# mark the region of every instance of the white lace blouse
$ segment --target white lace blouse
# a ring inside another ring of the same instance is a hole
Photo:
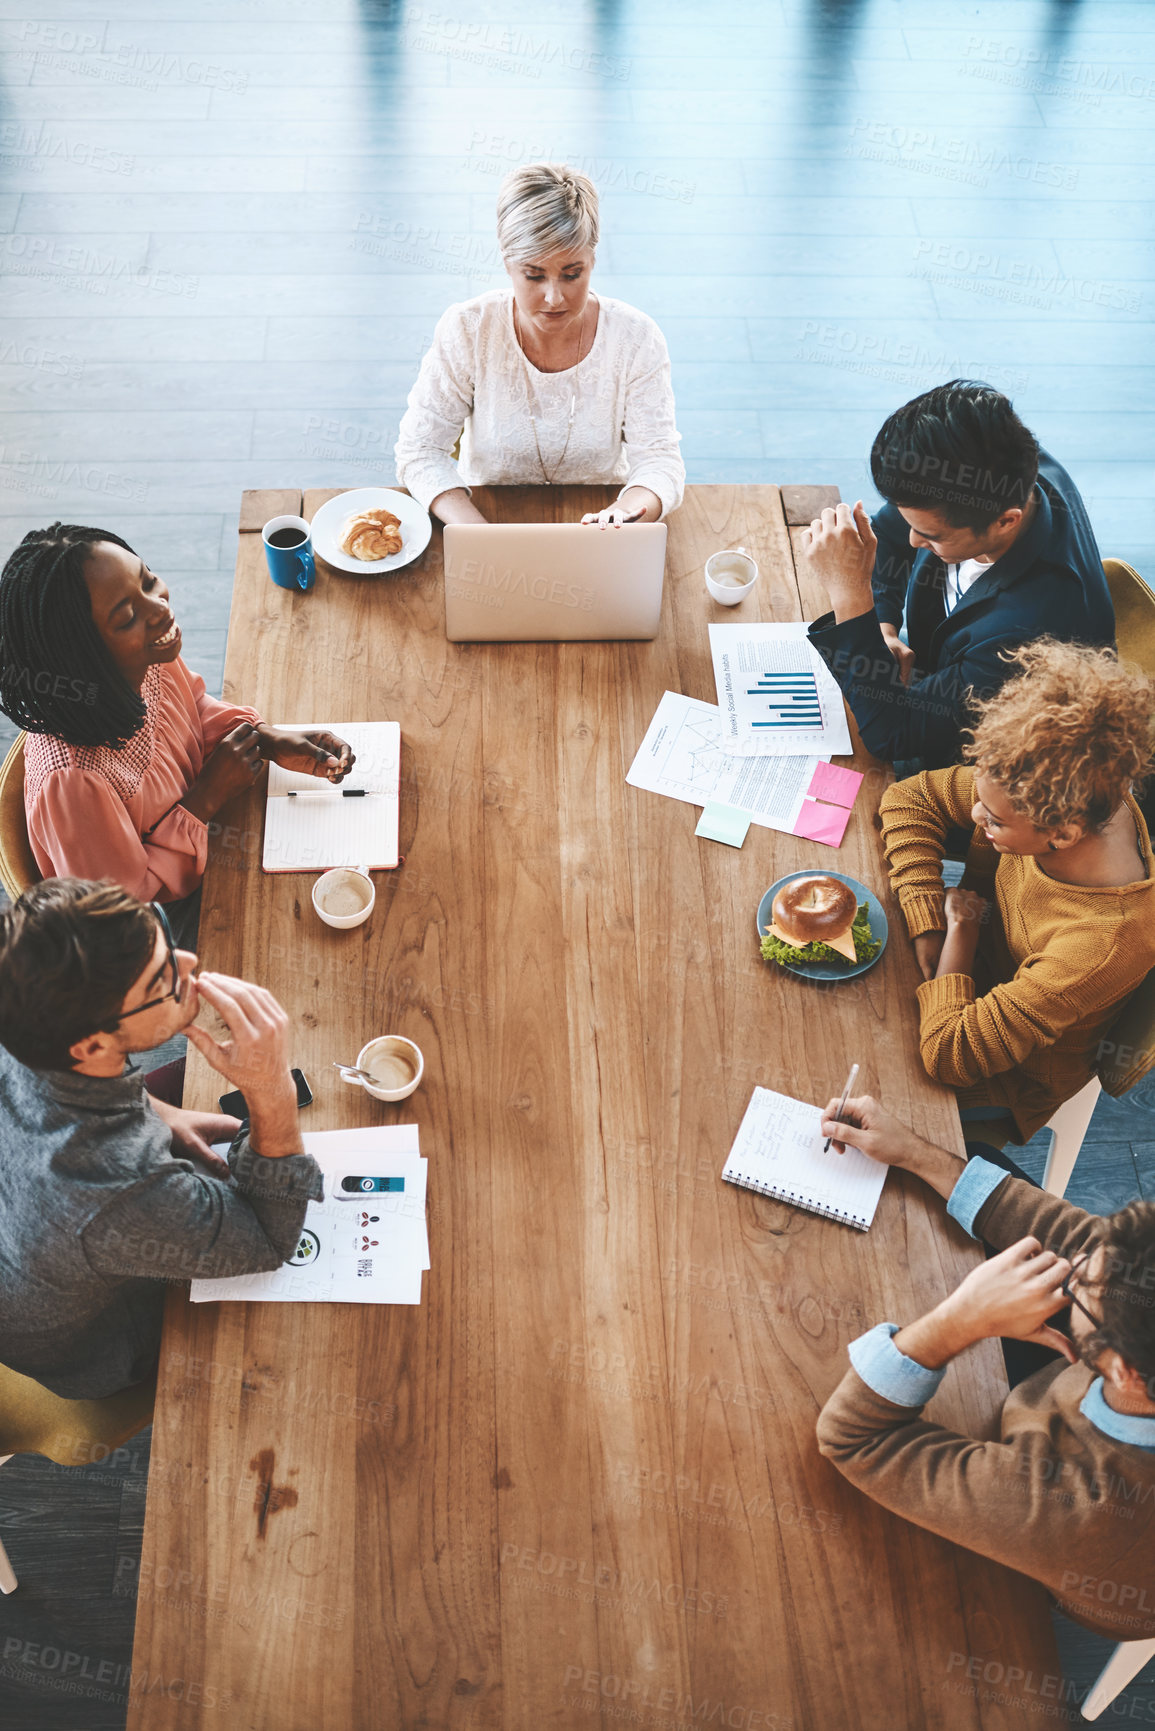
[[[557,373],[540,372],[526,357],[514,333],[511,292],[497,289],[448,308],[439,321],[408,401],[395,450],[398,481],[424,506],[449,489],[475,484],[618,483],[648,487],[661,500],[663,517],[681,504],[686,476],[676,427],[668,351],[660,329],[650,317],[622,301],[600,296],[598,325],[590,351],[578,365]],[[451,455],[460,434],[460,460]]]

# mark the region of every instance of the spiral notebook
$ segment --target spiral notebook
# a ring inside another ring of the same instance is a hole
[[[822,1151],[821,1109],[757,1086],[754,1091],[722,1173],[724,1180],[864,1231],[871,1225],[884,1184],[887,1167],[850,1147],[842,1154]]]

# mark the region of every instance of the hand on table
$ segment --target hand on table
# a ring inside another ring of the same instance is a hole
[[[582,524],[594,526],[601,528],[616,527],[643,519],[645,515],[644,508],[630,509],[622,506],[619,502],[596,513],[586,513],[580,520]]]
[[[226,1114],[200,1112],[183,1109],[148,1096],[153,1109],[171,1130],[173,1157],[197,1160],[216,1176],[226,1179],[231,1175],[227,1160],[213,1152],[212,1142],[231,1142],[240,1126],[240,1120]]]
[[[917,1150],[927,1146],[905,1125],[882,1107],[874,1097],[867,1095],[848,1098],[840,1118],[836,1117],[840,1097],[831,1098],[823,1112],[820,1135],[834,1137],[832,1148],[842,1154],[848,1145],[887,1165],[906,1166]]]
[[[587,513],[580,519],[583,524],[601,528],[616,527],[636,521],[661,519],[662,501],[651,489],[641,485],[629,486],[611,505],[598,512]]]
[[[335,785],[342,780],[357,760],[348,744],[326,729],[315,729],[307,732],[261,725],[260,746],[262,755],[286,769],[299,773],[326,778]]]
[[[859,501],[853,507],[842,501],[835,507],[827,507],[800,536],[800,551],[812,574],[827,592],[838,622],[869,612],[874,606],[871,578],[878,544],[865,506]]]
[[[840,1098],[833,1098],[824,1109],[820,1130],[822,1137],[831,1136],[833,1150],[842,1155],[848,1146],[883,1164],[908,1171],[923,1180],[945,1200],[949,1198],[965,1166],[964,1158],[926,1141],[882,1107],[874,1097],[866,1095],[849,1098],[840,1118],[836,1118]]]

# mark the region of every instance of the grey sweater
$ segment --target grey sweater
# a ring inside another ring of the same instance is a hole
[[[239,1134],[229,1151],[231,1181],[209,1175],[188,1159],[172,1156],[170,1130],[150,1107],[139,1070],[110,1079],[25,1068],[0,1046],[0,1362],[70,1399],[105,1396],[149,1376],[158,1358],[166,1282],[271,1270],[293,1254],[309,1200],[323,1197],[321,1171],[308,1155],[263,1158]]]

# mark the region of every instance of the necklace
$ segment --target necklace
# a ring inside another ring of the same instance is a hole
[[[552,474],[546,468],[541,448],[536,417],[533,411],[533,399],[536,393],[529,367],[529,361],[524,348],[518,326],[517,307],[514,300],[513,310],[515,335],[526,371],[527,387],[527,402],[537,455],[543,476],[547,484],[554,484],[563,464],[571,438],[576,409],[576,388],[572,391],[565,442]],[[580,363],[588,301],[582,315],[573,367]]]

